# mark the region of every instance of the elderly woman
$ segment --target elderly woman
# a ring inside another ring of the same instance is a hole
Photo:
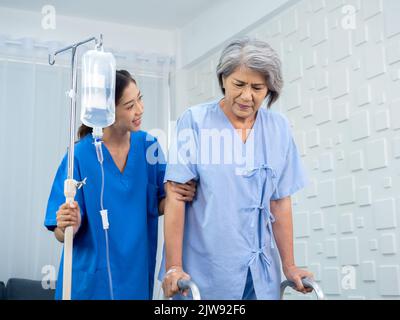
[[[167,196],[165,211],[165,261],[160,272],[164,293],[169,298],[178,292],[177,281],[181,278],[191,278],[197,283],[203,299],[280,299],[281,265],[286,278],[295,282],[298,290],[304,293],[310,291],[301,284],[302,277],[312,277],[311,273],[295,266],[293,246],[291,195],[305,186],[305,178],[299,155],[287,119],[281,114],[273,111],[269,108],[279,97],[283,85],[280,61],[275,51],[265,42],[246,38],[231,42],[223,51],[217,69],[218,80],[224,96],[221,100],[190,107],[180,118],[177,124],[177,138],[171,149],[165,177]],[[198,181],[197,194],[193,202],[185,206],[185,202],[177,200],[172,187],[173,183],[185,183],[193,179]],[[206,143],[212,130],[214,141],[218,131],[225,141],[211,147]],[[232,155],[236,158],[244,157],[245,163],[232,160]],[[224,155],[224,159],[218,161],[218,155]],[[226,133],[231,132],[232,140]]]

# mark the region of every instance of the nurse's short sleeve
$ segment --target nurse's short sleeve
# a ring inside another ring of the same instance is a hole
[[[276,189],[271,198],[271,200],[276,200],[284,198],[289,196],[295,193],[306,186],[307,182],[305,171],[297,147],[293,138],[292,134],[290,132],[289,137],[289,144],[285,162],[282,169],[280,175],[276,178],[278,179]]]
[[[171,141],[168,160],[164,182],[171,181],[179,183],[185,183],[193,179],[198,179],[197,163],[198,153],[198,133],[195,127],[191,112],[190,110],[187,110],[180,118],[177,123],[176,129]]]
[[[160,146],[159,148],[159,154],[160,162],[157,163],[157,175],[158,195],[158,199],[163,198],[166,196],[164,188],[164,180],[166,169],[166,162],[164,154]]]
[[[157,190],[157,198],[160,199],[165,197],[164,183],[164,179],[166,167],[166,161],[164,153],[160,144],[156,138],[151,135],[147,133],[145,143],[146,155],[146,159],[148,166],[148,175],[149,183],[153,185]]]
[[[44,226],[49,230],[53,232],[57,225],[56,214],[60,206],[65,203],[64,186],[64,182],[67,177],[67,155],[65,155],[56,173],[51,190],[48,201],[47,206],[45,217]],[[78,203],[82,217],[83,217],[85,210],[84,206],[83,199],[82,189],[78,189],[76,193],[75,199]],[[75,161],[74,166],[74,179],[81,182],[77,161]]]

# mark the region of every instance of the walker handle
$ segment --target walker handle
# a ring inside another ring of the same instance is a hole
[[[319,286],[315,281],[310,278],[302,278],[302,282],[305,288],[312,288],[316,295],[318,300],[325,300],[325,297],[323,292]],[[281,283],[281,300],[283,299],[283,295],[286,288],[290,287],[294,289],[296,288],[296,284],[294,282],[287,280],[286,280]]]
[[[184,279],[179,279],[177,283],[179,289],[182,290],[190,289],[192,293],[193,300],[201,300],[201,297],[199,289],[195,283],[193,281]]]

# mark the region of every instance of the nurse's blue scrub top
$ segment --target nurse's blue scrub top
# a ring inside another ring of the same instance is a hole
[[[192,203],[186,204],[183,246],[183,267],[197,284],[203,299],[229,299],[240,300],[244,292],[248,271],[250,271],[257,299],[280,299],[281,270],[279,253],[273,235],[272,225],[274,218],[270,211],[270,200],[277,200],[291,195],[303,187],[306,181],[300,157],[293,139],[288,121],[282,114],[263,108],[258,110],[254,126],[245,144],[228,119],[219,105],[219,100],[189,108],[177,122],[177,135],[171,145],[165,177],[165,181],[184,183],[192,179],[198,179],[196,197]],[[220,144],[212,143],[212,136],[219,138],[214,134],[224,137]],[[163,279],[165,271],[164,261],[158,278]]]
[[[158,200],[165,196],[163,185],[165,170],[165,158],[155,138],[142,131],[131,132],[130,148],[124,172],[120,172],[107,148],[103,145],[105,182],[104,193],[104,208],[108,210],[110,261],[113,285],[114,299],[151,299],[152,295],[157,245],[158,211]],[[78,190],[75,198],[80,207],[82,219],[81,226],[74,238],[73,255],[72,288],[71,299],[110,299],[106,258],[106,243],[100,212],[101,169],[97,158],[92,136],[90,133],[75,145],[74,180],[81,181],[87,177],[86,185]],[[64,181],[67,175],[67,156],[65,156],[56,174],[48,202],[44,226],[53,231],[57,224],[56,216],[59,206],[65,202],[64,189]],[[63,257],[61,259],[56,290],[56,299],[62,299]]]

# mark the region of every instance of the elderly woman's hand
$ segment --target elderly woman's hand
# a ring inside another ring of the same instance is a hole
[[[313,289],[311,288],[305,288],[301,280],[306,277],[309,278],[313,279],[313,274],[305,270],[299,268],[294,265],[293,266],[285,267],[284,266],[283,271],[287,279],[288,280],[294,282],[296,285],[295,291],[296,290],[305,294],[313,291]]]
[[[180,279],[190,280],[190,276],[186,273],[185,273],[181,267],[174,266],[174,267],[169,268],[164,277],[164,279],[162,285],[165,297],[169,298],[173,296],[179,292],[178,284],[177,284]],[[186,290],[181,293],[185,296],[187,296],[188,292],[188,290]]]

